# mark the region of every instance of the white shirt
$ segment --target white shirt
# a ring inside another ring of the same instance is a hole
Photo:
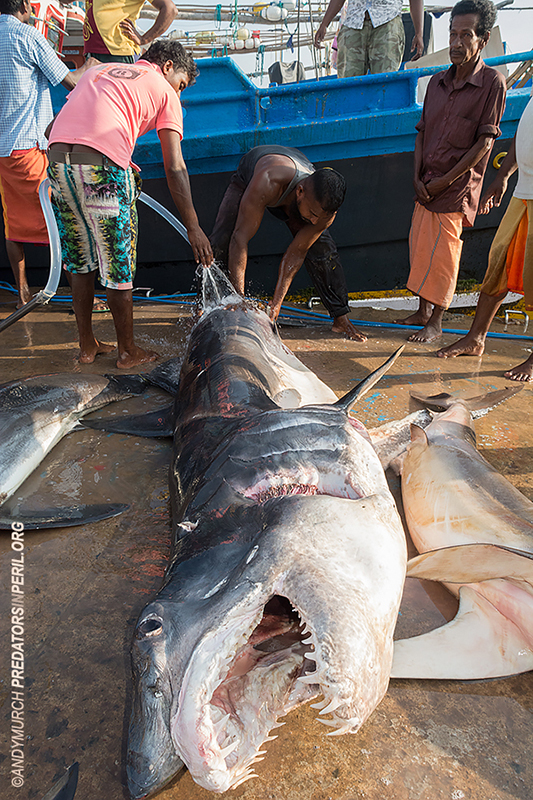
[[[520,199],[529,200],[533,200],[533,89],[532,87],[531,97],[522,115],[518,125],[516,136],[516,158],[518,166],[518,181],[514,192],[514,196]]]
[[[45,151],[47,144],[44,132],[53,115],[50,93],[50,83],[55,86],[63,81],[69,71],[48,43],[43,35],[28,24],[22,22],[12,15],[1,14],[0,22],[0,157],[10,156],[13,150],[24,150],[36,147]]]
[[[346,4],[346,17],[343,24],[347,27],[355,29],[362,29],[366,10],[368,11],[373,27],[375,28],[388,22],[400,15],[402,10],[402,0],[349,0]]]

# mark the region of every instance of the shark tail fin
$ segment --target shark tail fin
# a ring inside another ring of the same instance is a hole
[[[489,544],[474,544],[457,546],[429,552],[412,559],[408,564],[407,576],[453,583],[463,583],[459,591],[460,605],[456,616],[451,622],[426,634],[395,642],[392,677],[401,678],[449,679],[468,680],[501,677],[533,670],[533,554]]]
[[[348,413],[355,403],[375,385],[390,368],[405,348],[403,344],[386,362],[360,382],[352,389],[332,405],[340,408]]]
[[[483,416],[501,403],[513,396],[518,392],[522,390],[523,385],[518,385],[466,399],[460,399],[448,393],[442,393],[435,395],[427,396],[414,392],[410,392],[410,397],[425,408],[435,412],[442,412],[447,410],[456,403],[462,403],[470,412],[473,418],[477,418]]]

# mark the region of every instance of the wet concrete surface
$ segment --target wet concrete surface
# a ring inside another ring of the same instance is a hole
[[[24,785],[17,789],[10,784],[9,597],[11,555],[9,533],[0,533],[1,617],[1,797],[11,800],[40,799],[74,760],[81,764],[76,800],[121,800],[126,797],[124,762],[130,695],[129,645],[138,613],[159,588],[169,553],[168,468],[170,443],[79,429],[60,442],[10,500],[12,512],[80,502],[125,502],[131,505],[120,517],[86,526],[25,533],[25,596]],[[393,680],[384,700],[356,736],[328,737],[315,719],[317,711],[306,707],[289,714],[277,740],[268,744],[266,759],[255,768],[259,777],[226,794],[227,800],[382,800],[529,800],[533,795],[533,679],[530,673],[503,680],[469,682]],[[525,359],[532,341],[491,339],[484,358],[436,359],[436,344],[410,344],[389,375],[358,404],[358,417],[370,428],[408,413],[410,389],[431,394],[449,390],[467,397],[509,385],[503,371]],[[100,356],[92,366],[76,364],[76,325],[66,310],[39,309],[0,334],[0,382],[51,372],[107,373],[116,371],[113,356]],[[372,328],[367,343],[350,342],[322,328],[282,328],[282,336],[299,357],[340,395],[373,370],[405,340],[403,331]],[[516,396],[476,423],[478,443],[485,457],[533,501],[532,384]],[[190,322],[187,308],[146,305],[134,311],[138,343],[158,350],[163,358],[183,353]],[[453,617],[457,603],[441,586],[407,580],[397,631],[400,636],[417,634]],[[185,770],[157,797],[161,800],[207,800],[216,796],[195,785]],[[96,415],[137,413],[168,403],[166,393],[150,389],[145,395],[108,407]],[[114,340],[110,314],[94,315],[96,334],[104,341]],[[390,320],[386,312],[367,312],[367,318]],[[455,329],[471,319],[455,318],[445,324]],[[391,487],[399,500],[399,481],[391,475]],[[13,309],[2,305],[0,319]],[[444,344],[455,338],[445,334]]]

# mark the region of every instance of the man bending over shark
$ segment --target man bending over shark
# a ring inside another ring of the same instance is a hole
[[[282,258],[270,311],[272,319],[277,319],[283,301],[294,276],[304,264],[324,305],[333,319],[333,331],[359,341],[366,341],[366,336],[357,330],[348,319],[349,308],[346,283],[336,244],[328,231],[345,196],[346,185],[343,176],[329,167],[316,170],[312,163],[298,150],[278,145],[265,145],[253,148],[243,156],[221,203],[210,240],[215,258],[227,264],[230,277],[237,291],[244,293],[249,242],[258,230],[266,210],[286,223],[294,238]]]

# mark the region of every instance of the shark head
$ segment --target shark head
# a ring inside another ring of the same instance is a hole
[[[389,494],[381,492],[355,500],[338,497],[299,494],[272,498],[263,503],[230,508],[222,520],[215,518],[186,522],[180,547],[190,556],[171,565],[164,588],[140,615],[133,644],[134,698],[129,739],[128,778],[132,798],[141,798],[161,788],[185,762],[195,781],[209,791],[224,792],[252,777],[253,764],[262,759],[262,749],[283,716],[302,703],[318,697],[319,719],[330,727],[330,734],[355,733],[381,700],[388,686],[392,656],[392,637],[405,574],[405,545],[401,524]],[[210,547],[216,527],[217,546]]]

